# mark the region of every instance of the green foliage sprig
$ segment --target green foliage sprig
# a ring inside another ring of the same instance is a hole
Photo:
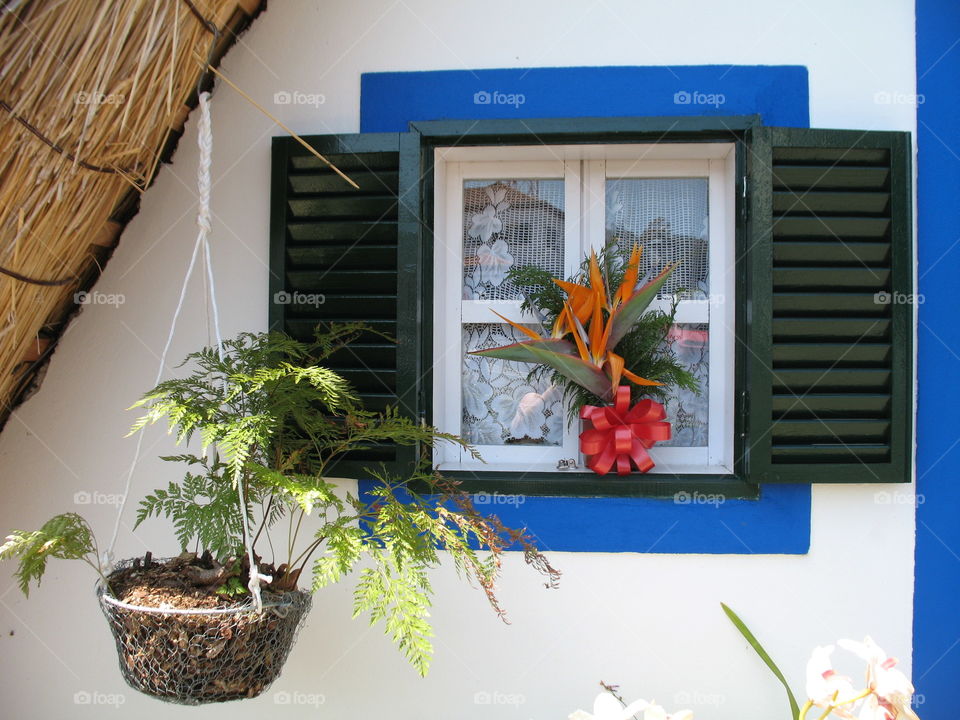
[[[19,587],[25,596],[29,595],[30,582],[35,582],[38,586],[46,569],[47,560],[51,558],[83,560],[95,570],[105,582],[99,559],[99,553],[93,533],[83,516],[73,513],[65,513],[51,518],[38,531],[13,531],[0,548],[0,559],[20,558],[16,575]]]

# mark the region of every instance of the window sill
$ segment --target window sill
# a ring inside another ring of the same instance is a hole
[[[679,504],[695,504],[708,503],[719,496],[725,499],[757,500],[760,496],[759,486],[752,484],[733,474],[671,474],[665,473],[621,476],[611,473],[605,476],[600,476],[590,471],[554,471],[549,472],[513,471],[486,468],[482,471],[458,470],[441,470],[444,476],[458,482],[461,489],[470,493],[491,496],[615,497],[668,498]],[[423,490],[415,485],[410,488],[416,491]]]

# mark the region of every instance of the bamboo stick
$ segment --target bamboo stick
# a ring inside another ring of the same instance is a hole
[[[246,100],[280,127],[301,145],[329,167],[338,175],[356,189],[359,189],[359,185],[345,174],[330,161],[305,141],[301,137],[234,83],[221,72],[196,55],[202,66],[207,68],[237,92]]]

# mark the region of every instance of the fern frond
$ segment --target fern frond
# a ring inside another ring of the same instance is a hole
[[[39,585],[46,568],[48,558],[71,559],[85,559],[101,573],[95,539],[89,525],[83,517],[74,513],[65,513],[51,518],[37,531],[14,531],[0,548],[0,559],[19,558],[18,568],[15,574],[21,591],[28,597],[30,584],[34,582]]]

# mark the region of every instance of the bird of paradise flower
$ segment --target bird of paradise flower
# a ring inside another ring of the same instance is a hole
[[[529,340],[500,347],[475,351],[470,354],[499,359],[547,365],[571,381],[606,401],[612,401],[621,381],[625,379],[640,386],[656,386],[662,383],[639,376],[626,368],[624,359],[613,350],[646,310],[677,264],[667,265],[656,277],[637,289],[641,248],[634,246],[621,284],[612,295],[608,291],[594,252],[590,255],[587,283],[581,284],[557,279],[553,280],[567,295],[561,312],[554,323],[550,337],[546,337],[493,311],[500,318],[527,336]]]

